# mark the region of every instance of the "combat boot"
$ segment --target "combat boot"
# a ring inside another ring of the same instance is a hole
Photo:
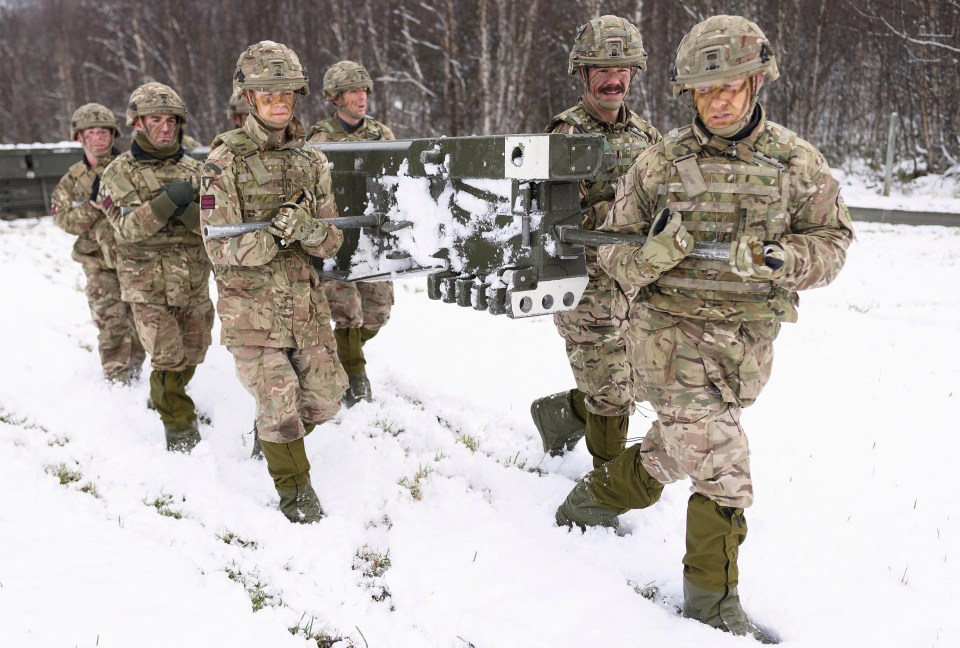
[[[734,635],[750,636],[764,644],[775,644],[780,642],[773,632],[761,628],[751,621],[742,608],[738,593],[738,563],[739,547],[745,539],[747,532],[746,520],[742,508],[722,507],[702,494],[696,493],[689,498],[687,513],[686,548],[683,583],[684,595],[683,615]]]
[[[186,426],[180,426],[173,424],[164,423],[165,437],[168,451],[175,452],[189,453],[200,441],[201,437],[198,430],[198,425],[196,419]]]
[[[531,415],[542,442],[544,452],[554,456],[560,455],[573,448],[586,432],[584,415],[586,411],[583,401],[584,393],[574,389],[535,400],[531,405]]]
[[[264,455],[269,473],[272,477],[280,499],[279,508],[290,522],[307,524],[319,521],[323,516],[323,510],[311,484],[309,475],[310,465],[306,455],[303,437],[288,443],[277,443],[261,440]]]
[[[365,373],[362,370],[358,373],[354,373],[348,374],[349,385],[343,396],[343,403],[345,407],[349,408],[362,401],[367,402],[372,402],[372,391],[370,383]]]
[[[602,526],[617,530],[619,526],[619,510],[604,506],[599,503],[590,491],[588,479],[584,476],[570,492],[555,513],[556,526],[565,526],[571,528],[575,525],[583,531],[588,527]]]

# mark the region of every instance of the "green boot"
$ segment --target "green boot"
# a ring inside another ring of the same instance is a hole
[[[311,484],[309,475],[310,465],[306,455],[303,438],[287,443],[276,443],[260,440],[269,473],[273,479],[280,499],[280,509],[291,522],[307,524],[319,521],[323,516],[323,510]]]
[[[646,508],[659,500],[664,486],[651,476],[642,465],[640,458],[640,445],[633,445],[610,462],[590,472],[580,480],[557,510],[556,518],[558,525],[571,526],[575,524],[581,528],[599,525],[618,528],[617,516],[629,510]]]
[[[344,394],[343,401],[344,405],[349,408],[361,401],[372,402],[372,392],[370,383],[365,373],[365,358],[362,347],[365,341],[373,337],[377,332],[362,328],[338,328],[333,331],[337,344],[338,357],[349,379],[349,386]]]
[[[175,452],[189,453],[201,440],[196,419],[186,426],[180,426],[164,423],[165,438],[168,451]]]
[[[687,510],[686,553],[684,557],[684,615],[731,634],[751,637],[765,644],[779,643],[778,638],[771,632],[760,628],[750,620],[742,608],[737,591],[739,574],[737,565],[739,549],[747,534],[747,525],[742,509],[720,506],[714,501],[698,493],[690,497]]]
[[[604,416],[596,414],[586,409],[586,417],[585,434],[587,450],[592,455],[594,469],[612,460],[624,450],[627,436],[629,419],[628,415],[612,416]]]
[[[583,392],[575,389],[535,400],[531,405],[531,415],[542,442],[544,452],[554,456],[560,455],[573,448],[586,432],[585,423],[586,411]]]

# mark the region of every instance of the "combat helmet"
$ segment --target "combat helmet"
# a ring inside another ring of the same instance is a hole
[[[104,105],[97,103],[87,103],[76,109],[71,118],[70,125],[70,138],[75,140],[79,133],[85,129],[90,128],[99,127],[111,129],[116,138],[120,135],[118,122],[112,111]]]
[[[227,119],[232,120],[233,118],[242,114],[249,114],[251,111],[251,106],[243,99],[242,92],[239,88],[235,88],[232,93],[229,99],[227,113],[226,112]]]
[[[568,72],[571,76],[581,67],[636,67],[642,70],[646,69],[647,54],[644,49],[640,32],[629,20],[612,15],[606,15],[591,20],[580,27],[574,40],[574,44],[569,56]]]
[[[243,90],[257,90],[270,92],[291,90],[303,95],[309,95],[309,80],[305,70],[296,54],[285,45],[271,41],[265,40],[252,45],[242,52],[237,61],[234,77],[235,84]]]
[[[767,82],[779,78],[779,71],[770,43],[756,23],[739,16],[719,15],[711,17],[695,26],[682,40],[677,51],[676,61],[671,74],[673,96],[678,97],[684,92],[694,87],[746,78],[762,72]]]
[[[135,118],[157,113],[174,114],[182,124],[186,122],[187,110],[185,105],[178,93],[168,86],[158,82],[148,82],[135,89],[131,94],[126,111],[126,126],[133,126]]]
[[[373,90],[373,83],[369,74],[363,65],[349,60],[343,60],[334,64],[326,71],[323,81],[324,100],[333,101],[341,92],[358,88],[364,88],[370,94]]]

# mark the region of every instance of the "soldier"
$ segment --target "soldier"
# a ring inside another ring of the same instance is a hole
[[[344,282],[331,279],[322,279],[323,287],[332,312],[339,358],[349,378],[349,387],[344,397],[344,404],[349,407],[360,401],[371,401],[373,392],[365,371],[366,362],[363,347],[388,321],[394,299],[393,282]],[[310,131],[309,142],[324,142],[394,140],[394,134],[387,126],[366,114],[368,97],[373,90],[372,80],[366,69],[356,62],[345,60],[332,65],[324,75],[324,98],[334,106],[335,111],[332,116],[315,124]]]
[[[238,379],[256,400],[256,433],[280,499],[280,510],[293,522],[312,523],[324,515],[311,483],[303,436],[336,414],[348,379],[336,357],[336,343],[330,327],[330,311],[311,258],[334,256],[342,241],[341,231],[319,219],[338,215],[332,192],[330,168],[324,155],[306,144],[302,123],[292,115],[298,95],[308,95],[308,78],[295,53],[282,44],[264,40],[247,48],[237,60],[235,77],[252,112],[243,127],[217,136],[204,169],[201,220],[205,225],[268,221],[270,227],[229,239],[204,239],[218,286],[218,311],[222,324],[222,342],[233,353]]]
[[[233,124],[234,128],[243,128],[245,122],[250,113],[250,107],[242,97],[242,93],[239,88],[235,88],[228,102],[227,118]]]
[[[566,344],[567,354],[577,385],[575,389],[536,400],[531,407],[531,413],[542,440],[545,453],[562,454],[584,436],[595,467],[614,458],[623,450],[627,434],[629,416],[634,410],[634,389],[627,363],[624,339],[627,303],[612,279],[599,270],[595,249],[587,248],[588,285],[576,309],[556,314],[554,321]],[[661,139],[659,132],[627,106],[625,99],[637,70],[645,70],[647,57],[640,34],[635,26],[623,18],[607,15],[592,20],[580,27],[569,56],[568,73],[579,77],[585,89],[577,105],[554,117],[545,132],[603,134],[616,158],[615,166],[595,179],[581,183],[582,228],[592,231],[602,223],[614,194],[616,180],[626,172],[640,153]]]
[[[201,164],[185,155],[179,139],[188,112],[178,93],[162,83],[149,82],[132,91],[126,114],[126,124],[135,128],[130,150],[117,157],[104,171],[98,201],[117,235],[117,267],[123,300],[131,305],[140,340],[151,357],[150,400],[163,422],[168,450],[189,452],[200,439],[195,405],[185,389],[210,345],[214,311],[209,295],[209,266],[199,233],[198,187]]]
[[[744,613],[738,597],[738,549],[748,533],[744,511],[753,501],[747,438],[740,423],[741,409],[754,402],[770,376],[774,342],[782,322],[797,321],[798,291],[829,284],[841,270],[853,233],[850,217],[825,159],[812,145],[768,119],[757,98],[762,85],[780,76],[770,43],[756,24],[739,16],[715,16],[695,26],[679,45],[672,80],[674,96],[687,95],[696,113],[693,124],[670,132],[663,141],[645,152],[618,185],[615,202],[602,226],[602,230],[649,235],[645,244],[600,246],[600,263],[632,301],[628,339],[631,364],[658,416],[644,440],[580,481],[557,510],[558,525],[617,526],[617,514],[656,503],[665,484],[689,477],[693,481],[687,511],[683,583],[685,615],[726,631],[772,642],[775,638],[755,626]],[[730,242],[730,263],[688,258],[696,241]]]
[[[83,145],[83,159],[71,167],[52,192],[52,213],[56,226],[77,237],[71,257],[82,266],[86,279],[86,293],[93,320],[98,329],[98,348],[105,378],[111,382],[126,384],[139,375],[146,355],[136,333],[131,310],[121,299],[121,291],[114,260],[116,243],[112,228],[95,202],[100,184],[100,173],[120,152],[114,146],[115,138],[119,136],[119,126],[111,110],[102,104],[88,103],[78,108],[71,118],[71,137]]]

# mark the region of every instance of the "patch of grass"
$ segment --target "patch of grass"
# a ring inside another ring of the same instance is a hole
[[[81,486],[78,490],[99,499],[101,498],[96,486],[93,482],[88,482]]]
[[[457,441],[461,443],[471,451],[471,453],[475,453],[479,450],[480,442],[478,438],[467,434],[463,434],[457,437]]]
[[[262,581],[256,569],[246,573],[233,562],[224,569],[230,579],[242,585],[246,591],[251,601],[253,611],[256,612],[268,606],[272,607],[282,605],[279,595],[269,592],[269,584]]]
[[[61,463],[55,466],[49,465],[44,468],[46,473],[56,476],[59,480],[60,484],[63,485],[78,481],[82,478],[82,473],[77,469],[69,467],[64,463]]]
[[[237,546],[244,548],[248,548],[256,550],[258,547],[258,542],[245,540],[230,531],[225,531],[221,534],[216,535],[217,538],[226,544]]]
[[[391,595],[383,580],[384,575],[391,565],[389,551],[383,553],[375,550],[365,544],[357,550],[352,566],[353,570],[361,572],[364,580],[364,588],[371,592],[372,600],[379,602],[389,599]]]
[[[411,495],[415,501],[420,501],[423,497],[421,483],[432,471],[431,467],[426,467],[421,465],[418,471],[412,477],[405,477],[398,482],[399,485],[405,487],[410,491]]]
[[[315,617],[311,617],[309,621],[304,624],[304,619],[306,615],[303,615],[297,625],[289,628],[288,629],[292,635],[305,638],[315,643],[318,648],[356,648],[356,644],[351,639],[343,637],[338,633],[329,633],[326,626],[315,631],[314,626]]]
[[[503,459],[497,461],[505,467],[515,467],[522,470],[526,467],[526,461],[519,461],[519,457],[520,451],[518,450],[514,456]]]
[[[55,436],[48,441],[48,446],[52,447],[55,446],[63,447],[70,441],[69,437],[65,436]]]
[[[155,507],[159,514],[176,519],[182,519],[183,514],[172,507],[174,496],[161,492],[159,496],[155,498],[151,501],[146,498],[143,500],[144,504]]]
[[[374,421],[374,425],[382,430],[387,434],[395,437],[404,431],[402,427],[397,426],[393,420],[387,417],[379,417]]]

